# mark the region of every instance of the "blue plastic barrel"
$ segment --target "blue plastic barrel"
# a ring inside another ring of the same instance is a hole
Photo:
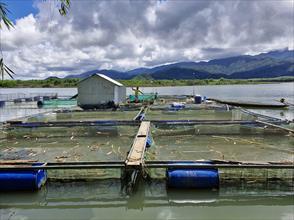
[[[202,97],[200,95],[196,95],[194,98],[195,105],[196,104],[201,104],[202,100]]]
[[[47,179],[47,174],[45,170],[2,170],[4,171],[0,171],[0,191],[31,191],[35,190],[40,189],[42,185],[44,185]],[[39,166],[43,164],[34,164],[35,166],[37,165]]]
[[[207,169],[197,168],[188,168],[190,169],[182,168],[168,168],[166,173],[167,179],[167,186],[171,188],[186,189],[207,189],[218,188],[219,186],[219,176],[218,169],[211,168]],[[199,164],[201,163],[196,163]]]

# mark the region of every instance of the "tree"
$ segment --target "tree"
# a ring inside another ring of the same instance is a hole
[[[70,0],[60,0],[61,4],[60,3],[59,13],[63,16],[65,16],[67,14],[70,7]]]
[[[7,29],[9,29],[14,27],[13,23],[8,17],[8,13],[10,13],[5,3],[0,2],[0,32],[2,28],[2,20]],[[1,44],[1,38],[0,40],[0,52],[1,56],[0,61],[0,71],[1,79],[4,80],[4,75],[7,74],[10,78],[14,79],[12,76],[16,74],[5,64],[4,63]],[[70,8],[70,0],[58,0],[60,1],[60,5],[59,12],[62,16],[65,16]]]
[[[0,2],[0,29],[2,29],[2,20],[4,24],[9,30],[12,27],[14,27],[13,23],[10,21],[7,15],[10,11],[7,8],[6,4]],[[1,56],[0,61],[0,71],[1,79],[4,80],[4,74],[6,74],[11,78],[13,79],[13,75],[15,75],[15,73],[4,63],[2,51],[1,42],[0,43],[0,52]]]
[[[9,29],[14,26],[12,22],[9,19],[7,15],[7,14],[11,12],[8,9],[6,4],[1,2],[0,3],[0,21],[3,21],[6,27]],[[2,26],[0,22],[0,29],[2,29]]]

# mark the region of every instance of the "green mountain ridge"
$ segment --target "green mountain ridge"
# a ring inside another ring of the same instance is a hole
[[[152,68],[139,68],[124,72],[113,70],[93,70],[77,75],[70,75],[65,78],[85,78],[97,72],[99,72],[115,79],[138,79],[142,78],[147,79],[214,79],[222,78],[235,79],[264,78],[268,78],[284,76],[294,76],[294,50],[282,49],[284,50],[271,51],[267,53],[263,53],[256,55],[243,55],[207,61],[195,62],[179,62],[166,65],[162,65]]]

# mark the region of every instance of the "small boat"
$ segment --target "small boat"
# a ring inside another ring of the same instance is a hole
[[[288,104],[284,103],[278,103],[280,102],[272,103],[267,103],[251,102],[233,101],[227,100],[223,100],[211,98],[207,99],[213,101],[220,103],[235,106],[237,106],[251,108],[285,108],[289,106]]]

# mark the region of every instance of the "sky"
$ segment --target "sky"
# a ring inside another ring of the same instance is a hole
[[[70,74],[79,74],[86,71],[97,69],[112,69],[124,71],[140,67],[151,67],[164,64],[183,61],[199,61],[244,54],[256,54],[273,50],[286,48],[294,49],[294,0],[168,0],[71,0],[71,7],[67,16],[61,16],[58,11],[59,0],[0,0],[2,2],[6,3],[10,11],[9,16],[16,26],[9,31],[5,27],[1,31],[1,39],[4,61],[17,75],[18,79],[45,78],[51,76],[63,77]]]

